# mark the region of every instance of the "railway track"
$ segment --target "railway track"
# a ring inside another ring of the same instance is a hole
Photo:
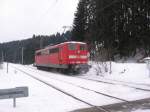
[[[104,78],[105,80],[112,81],[120,83],[132,84],[135,85],[146,86],[150,87],[150,84],[140,83],[133,82],[129,82],[117,80],[112,79]]]
[[[120,98],[107,94],[102,92],[96,91],[92,89],[87,88],[81,85],[79,85],[69,82],[62,80],[50,77],[52,78],[50,79],[52,79],[65,83],[75,86],[81,88],[85,90],[91,91],[101,95],[109,97],[115,99],[125,102],[128,102],[129,104],[130,101]],[[34,72],[36,72],[35,70]],[[39,73],[38,72],[38,74],[39,74]],[[105,82],[104,81],[104,83],[105,83]]]
[[[60,88],[59,88],[54,85],[48,83],[34,76],[33,76],[30,74],[22,70],[15,67],[15,68],[29,76],[49,86],[61,92],[66,95],[71,97],[79,101],[88,105],[92,107],[95,107],[98,111],[103,112],[111,112],[107,109],[106,109],[102,106],[99,107],[90,103],[79,98],[75,96],[74,96],[71,94],[65,91]],[[106,96],[110,98],[119,100],[123,102],[130,103],[132,103],[132,101],[129,101],[121,98],[115,97],[111,95],[106,94],[102,92],[96,91],[92,89],[87,88],[81,85],[76,84],[62,80],[50,77],[51,79],[59,81],[64,83],[69,84],[73,86],[75,86],[85,90],[91,91],[101,95]],[[83,79],[86,80],[95,81],[101,83],[109,84],[114,85],[115,85],[117,84],[105,81],[102,81],[90,79]],[[132,88],[144,91],[150,91],[150,90],[146,90],[141,88],[133,87]],[[37,72],[40,76],[41,75],[40,73],[36,71],[37,70],[33,68],[29,68],[35,71],[33,72]],[[27,66],[26,68],[28,68]],[[128,87],[130,87],[129,85]]]
[[[147,89],[135,86],[123,83],[116,83],[118,82],[114,83],[116,82],[111,82],[100,80],[93,79],[81,77],[75,77],[81,79],[88,80],[101,83],[105,83],[115,85],[120,85],[132,88],[139,90],[146,91],[150,92],[150,89]]]
[[[109,80],[105,79],[105,81],[103,80],[98,80],[89,78],[81,77],[72,76],[76,78],[92,81],[95,82],[108,84],[113,85],[120,85],[132,88],[139,90],[146,91],[150,92],[150,89],[146,89],[141,87],[137,87],[137,85],[141,86],[145,86],[149,87],[150,85],[145,84],[133,83],[120,81],[114,80],[109,79],[111,80],[107,79]],[[37,70],[31,67],[28,68],[32,69]],[[109,82],[112,81],[114,82]],[[128,83],[128,84],[127,85],[127,83]],[[135,85],[136,85],[136,86],[135,87]]]
[[[109,110],[105,109],[101,106],[97,106],[83,100],[67,92],[66,92],[59,88],[49,83],[47,83],[47,82],[40,79],[22,70],[13,66],[12,67],[25,74],[28,76],[29,76],[34,79],[52,88],[66,95],[71,97],[76,100],[88,105],[89,106],[93,107],[100,111],[101,112],[111,112]]]
[[[143,86],[150,87],[150,85],[148,84],[139,83],[127,82],[115,80],[110,79],[106,79],[106,78],[103,80],[98,80],[89,78],[81,77],[76,77],[75,75],[75,78],[78,78],[88,80],[90,81],[102,83],[114,85],[120,85],[132,88],[144,91],[150,91],[150,89],[146,89],[141,87],[137,87],[137,84],[139,86]],[[32,69],[37,70],[31,67],[28,68]]]
[[[77,78],[82,79],[95,82],[108,84],[111,85],[120,85],[128,87],[139,90],[143,91],[147,91],[150,92],[150,89],[140,88],[142,87],[132,86],[127,84],[121,83],[115,83],[118,81],[114,82],[110,82],[102,80],[98,80],[86,78],[80,77],[74,77]],[[125,102],[130,102],[124,99],[115,97],[104,93],[89,89],[82,86],[76,85],[72,83],[61,80],[62,81],[66,83],[74,85],[84,89],[86,89],[97,93],[100,94],[114,98]],[[35,71],[35,69],[30,67],[30,69],[34,69]],[[59,79],[54,79],[57,80]],[[142,83],[141,85],[143,85]]]

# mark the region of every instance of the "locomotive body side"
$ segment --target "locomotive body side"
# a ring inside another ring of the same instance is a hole
[[[41,50],[37,51],[36,50],[35,59],[35,65],[38,67],[44,67],[59,68],[67,68],[67,64],[66,66],[65,63],[64,57],[65,57],[62,53],[62,49],[64,49],[64,45],[60,45],[56,46],[51,46]]]
[[[88,53],[87,46],[85,43],[75,42],[67,42],[53,46],[50,46],[44,49],[36,51],[35,56],[35,65],[38,67],[48,67],[55,68],[72,69],[79,68],[79,65],[83,65],[88,63],[88,55],[87,57]]]

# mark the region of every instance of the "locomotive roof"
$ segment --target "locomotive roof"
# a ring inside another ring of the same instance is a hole
[[[76,43],[83,44],[87,44],[83,42],[72,41],[68,41],[70,42],[63,42],[66,43]],[[62,42],[61,44],[63,44]]]
[[[65,42],[58,44],[46,46],[45,48],[38,50],[35,52],[40,52],[40,51],[50,48],[48,47],[53,47],[64,44],[71,43],[86,44],[87,43],[82,42],[72,41],[67,41],[69,42]]]

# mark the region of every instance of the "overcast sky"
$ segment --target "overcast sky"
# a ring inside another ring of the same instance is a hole
[[[0,0],[0,43],[2,42],[6,42],[14,40],[19,40],[29,38],[31,38],[33,34],[38,35],[47,35],[54,34],[57,32],[61,32],[63,31],[62,27],[67,25],[68,26],[72,25],[75,11],[77,6],[78,0]]]

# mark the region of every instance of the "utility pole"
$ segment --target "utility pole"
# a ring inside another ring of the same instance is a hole
[[[9,67],[8,69],[9,65],[7,61],[7,73],[8,75]]]
[[[2,55],[0,59],[0,69],[3,69],[3,52],[2,50]]]
[[[40,49],[44,48],[43,47],[43,37],[41,37],[40,40]]]
[[[22,65],[24,62],[24,47],[22,47]]]
[[[15,64],[16,60],[16,55],[17,55],[15,51],[14,53],[14,59],[13,61]]]
[[[3,64],[4,61],[4,55],[2,50],[2,59],[1,60]]]

